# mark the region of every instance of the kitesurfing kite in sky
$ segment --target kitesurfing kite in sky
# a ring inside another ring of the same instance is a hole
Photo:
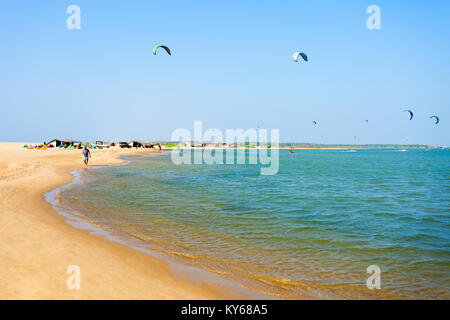
[[[293,55],[293,60],[296,62],[298,62],[298,57],[300,56],[302,57],[304,61],[308,61],[308,58],[306,54],[302,52],[295,52]]]
[[[439,122],[439,117],[435,115],[434,115],[429,118],[435,118],[436,120],[435,124],[438,124]]]
[[[154,47],[153,50],[153,54],[156,55],[157,49],[161,47],[161,48],[165,49],[168,54],[171,55],[171,51],[167,46],[163,45],[158,45]]]
[[[410,119],[408,120],[412,120],[414,115],[412,111],[410,110],[404,110],[405,112],[409,112],[410,116]]]

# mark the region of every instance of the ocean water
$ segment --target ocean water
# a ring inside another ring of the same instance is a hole
[[[404,298],[423,299],[450,299],[450,150],[428,149],[408,149],[405,153],[395,149],[357,150],[353,152],[342,150],[296,150],[294,155],[285,150],[280,151],[280,171],[274,176],[261,176],[259,165],[173,165],[169,154],[154,156],[133,156],[127,165],[84,170],[80,174],[81,182],[57,193],[57,202],[60,207],[83,219],[126,239],[134,239],[143,247],[163,252],[181,263],[206,269],[254,290],[285,298],[374,298],[379,299]],[[381,289],[368,290],[366,283],[368,276],[367,269],[371,264],[380,267]]]

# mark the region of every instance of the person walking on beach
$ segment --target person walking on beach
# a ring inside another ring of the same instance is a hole
[[[89,148],[88,150],[86,145],[85,147],[84,145],[84,148],[82,152],[82,153],[84,157],[84,161],[85,165],[88,165],[88,162],[91,155],[90,152]]]

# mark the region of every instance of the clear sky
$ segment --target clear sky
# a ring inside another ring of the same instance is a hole
[[[0,141],[46,141],[56,137],[86,140],[127,140],[133,138],[147,140],[169,140],[172,131],[178,128],[193,129],[193,120],[202,120],[206,128],[274,128],[280,129],[281,142],[353,143],[356,135],[358,143],[412,143],[450,146],[450,1],[380,1],[312,1],[210,1],[104,1],[98,0],[44,1],[2,0],[0,14]],[[66,8],[73,3],[81,8],[81,30],[68,30],[66,26]],[[366,27],[367,7],[373,4],[381,8],[381,30],[370,30]],[[154,57],[151,49],[158,44],[164,44],[172,48],[172,57],[161,51]],[[297,50],[308,54],[309,62],[293,62],[292,55]],[[441,122],[436,126],[429,117],[434,114],[440,115]],[[411,122],[404,109],[413,109],[415,116]]]

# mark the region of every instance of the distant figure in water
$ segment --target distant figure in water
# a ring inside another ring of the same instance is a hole
[[[84,145],[84,148],[82,152],[84,159],[85,166],[86,165],[88,165],[88,163],[90,156],[91,156],[89,148],[88,150],[86,145],[85,147]]]

